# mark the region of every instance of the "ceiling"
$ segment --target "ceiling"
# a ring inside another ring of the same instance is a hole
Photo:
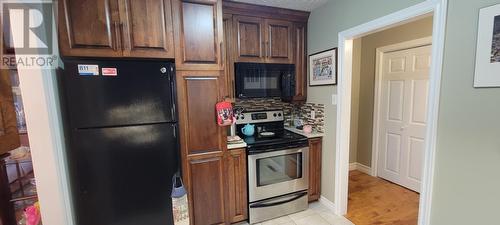
[[[292,9],[304,11],[311,11],[314,9],[319,7],[329,1],[327,0],[234,0],[232,1],[261,5],[272,6],[282,8]]]

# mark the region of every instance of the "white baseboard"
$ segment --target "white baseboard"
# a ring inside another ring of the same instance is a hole
[[[330,210],[330,211],[334,213],[336,212],[335,209],[335,204],[323,196],[320,196],[319,203],[320,203]]]
[[[371,176],[372,175],[372,171],[371,167],[369,167],[365,165],[355,162],[349,164],[349,169],[350,171],[355,170],[357,170],[363,173],[367,174]]]
[[[350,163],[349,166],[349,171],[352,171],[357,169],[357,164],[355,161],[354,163]]]

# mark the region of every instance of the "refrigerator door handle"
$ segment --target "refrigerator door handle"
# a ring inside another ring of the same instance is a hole
[[[175,79],[176,81],[175,75],[175,71],[173,66],[171,66],[170,69],[169,78],[170,82],[171,94],[171,103],[172,101],[171,111],[172,117],[176,119],[174,120],[177,120],[176,109],[176,91],[175,91],[176,86]]]
[[[172,124],[173,130],[173,134],[174,138],[177,138],[177,125],[176,124]]]

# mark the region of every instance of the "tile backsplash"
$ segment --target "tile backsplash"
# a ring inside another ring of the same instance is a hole
[[[324,128],[325,120],[324,122],[325,114],[325,105],[323,104],[309,103],[305,103],[299,107],[300,112],[299,113],[299,118],[303,119],[304,124],[308,124],[313,126],[313,129],[320,133],[324,133],[325,132]],[[314,111],[314,119],[312,119],[312,115]]]
[[[297,118],[302,120],[304,124],[308,124],[313,126],[313,130],[317,132],[324,133],[324,118],[325,108],[324,104],[307,103],[301,104],[295,104],[284,102],[279,98],[255,98],[251,99],[237,99],[234,104],[235,108],[242,108],[246,111],[276,110],[283,109],[284,113],[285,121],[285,126],[292,126],[294,122],[293,121]],[[313,110],[316,118],[312,119],[311,117]]]

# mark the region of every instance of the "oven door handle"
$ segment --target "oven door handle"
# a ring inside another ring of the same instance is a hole
[[[295,197],[288,198],[282,201],[271,202],[267,203],[260,203],[252,204],[248,207],[253,208],[262,208],[274,206],[284,204],[298,199],[308,194],[307,192],[301,192],[303,193],[299,193],[292,195]]]

